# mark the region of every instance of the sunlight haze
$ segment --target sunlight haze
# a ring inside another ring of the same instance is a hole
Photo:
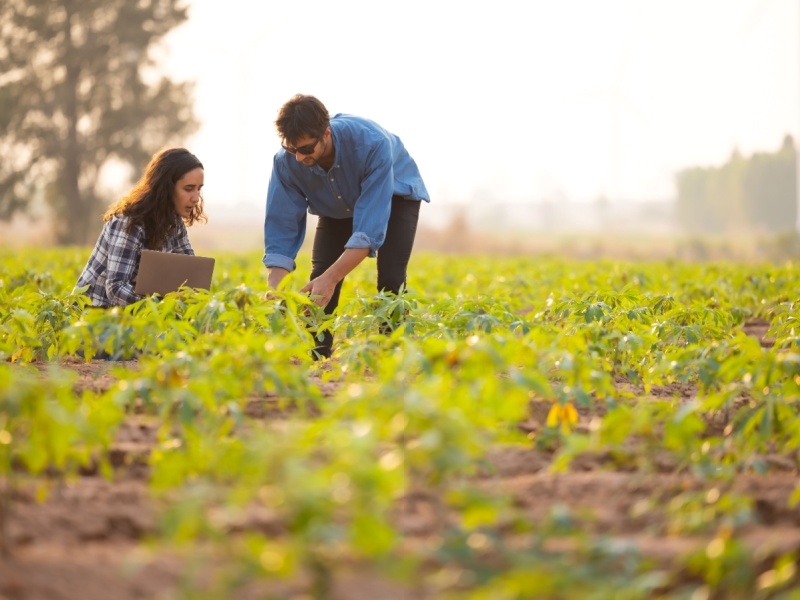
[[[438,2],[413,0],[394,4],[353,0],[293,3],[191,0],[189,21],[167,38],[164,65],[174,78],[196,80],[196,110],[203,127],[187,144],[203,161],[207,169],[206,195],[214,204],[263,203],[273,155],[279,146],[273,123],[280,105],[297,92],[317,95],[333,114],[343,111],[371,118],[401,136],[420,167],[434,203],[559,201],[586,202],[603,196],[613,201],[662,200],[674,197],[674,172],[689,166],[722,164],[736,147],[744,154],[778,149],[785,134],[797,135],[800,122],[800,16],[797,2],[788,0],[614,1],[518,2]]]

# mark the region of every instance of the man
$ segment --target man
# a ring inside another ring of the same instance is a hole
[[[311,281],[300,291],[307,292],[329,315],[337,307],[343,279],[367,257],[377,257],[377,290],[398,293],[406,284],[406,272],[415,237],[421,201],[430,199],[417,167],[399,138],[369,119],[340,113],[331,118],[323,104],[313,96],[298,94],[282,106],[275,124],[284,148],[275,155],[266,204],[264,265],[268,268],[268,284],[274,290],[287,274],[296,268],[295,259],[304,239],[307,212],[318,216],[312,254]],[[315,349],[315,357],[330,357],[334,338],[327,331]]]

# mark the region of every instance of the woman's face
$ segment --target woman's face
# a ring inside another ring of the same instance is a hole
[[[176,182],[174,192],[174,203],[175,211],[181,218],[188,218],[194,208],[200,200],[200,194],[204,184],[204,171],[200,166],[186,173],[181,179]]]

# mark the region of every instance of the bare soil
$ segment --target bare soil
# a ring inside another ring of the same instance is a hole
[[[0,559],[0,600],[117,600],[181,598],[191,587],[189,582],[216,557],[212,548],[167,548],[151,543],[157,532],[157,502],[148,492],[147,458],[156,441],[157,420],[148,415],[130,414],[119,431],[111,454],[116,476],[110,481],[89,469],[73,480],[54,485],[44,501],[37,499],[34,485],[20,485],[13,494],[10,527],[11,556]],[[527,520],[536,523],[565,508],[573,515],[591,515],[585,522],[586,533],[604,535],[636,548],[659,564],[672,565],[689,551],[706,547],[715,532],[673,533],[662,509],[677,495],[694,489],[700,494],[733,492],[747,494],[753,501],[756,519],[738,537],[762,561],[800,547],[800,510],[789,508],[788,501],[798,482],[796,462],[781,455],[763,457],[772,468],[765,475],[749,474],[738,477],[731,489],[711,491],[704,482],[681,471],[667,458],[644,469],[640,465],[619,463],[619,457],[583,455],[564,473],[551,473],[553,451],[532,445],[528,447],[499,447],[492,451],[477,478],[479,485],[505,491]],[[433,593],[412,584],[389,581],[357,565],[345,564],[334,574],[329,599],[396,599],[433,597]],[[409,545],[430,543],[442,530],[442,514],[435,494],[421,490],[417,497],[400,499],[391,517]],[[237,591],[235,598],[311,598],[307,581],[302,578],[292,582],[256,581]],[[114,363],[69,361],[64,364],[78,373],[77,389],[107,390],[115,381],[109,370]],[[246,413],[258,419],[283,419],[272,397],[251,400]],[[254,511],[237,528],[279,533],[281,525]],[[519,425],[523,431],[534,432],[543,427],[548,406],[532,404],[529,418]],[[651,390],[651,397],[667,396],[690,400],[696,392],[692,385],[677,385]],[[767,345],[765,323],[749,323],[744,329]],[[337,383],[318,381],[322,393],[329,396],[336,392]],[[592,414],[581,413],[578,428],[588,428]],[[215,582],[215,572],[201,572],[200,580]],[[516,535],[509,526],[509,540]]]

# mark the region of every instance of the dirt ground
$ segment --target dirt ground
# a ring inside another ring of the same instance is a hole
[[[204,548],[165,550],[148,542],[156,532],[156,506],[147,491],[148,473],[146,458],[156,439],[157,421],[146,415],[129,415],[120,431],[111,454],[117,477],[109,481],[90,471],[53,490],[44,502],[36,501],[34,489],[24,488],[14,493],[9,533],[13,555],[0,560],[0,600],[103,600],[164,599],[182,596],[196,556],[207,555]],[[532,523],[543,519],[556,508],[566,506],[575,514],[591,512],[590,533],[603,534],[631,545],[658,562],[670,564],[688,551],[708,545],[711,535],[664,535],[663,512],[636,509],[649,502],[666,503],[679,492],[704,489],[703,483],[689,475],[674,473],[675,466],[665,460],[655,472],[609,468],[609,457],[593,456],[576,459],[568,473],[555,474],[548,471],[553,455],[545,449],[504,447],[492,452],[488,459],[493,468],[481,475],[480,484],[509,492],[515,505]],[[786,504],[798,481],[794,463],[777,456],[767,458],[773,468],[767,475],[748,475],[737,478],[734,488],[754,499],[758,522],[742,531],[741,538],[756,556],[767,559],[793,549],[800,550],[800,512]],[[396,599],[434,597],[423,589],[392,582],[351,565],[334,574],[331,599]],[[392,518],[410,543],[424,543],[436,528],[434,500],[423,495],[414,502],[399,502]],[[256,582],[237,593],[236,598],[311,598],[303,581],[282,583]],[[102,391],[115,383],[108,371],[111,364],[104,361],[74,362],[65,363],[79,374],[78,386]],[[697,393],[690,384],[655,389],[652,394],[690,399]],[[536,431],[545,420],[547,407],[533,405],[529,419],[519,425],[525,431]],[[268,399],[254,402],[247,412],[254,418],[279,418]],[[765,322],[748,323],[744,329],[767,346]],[[241,528],[265,528],[257,514]],[[336,392],[336,383],[319,384],[326,396]],[[589,415],[581,414],[580,427],[587,427]]]

